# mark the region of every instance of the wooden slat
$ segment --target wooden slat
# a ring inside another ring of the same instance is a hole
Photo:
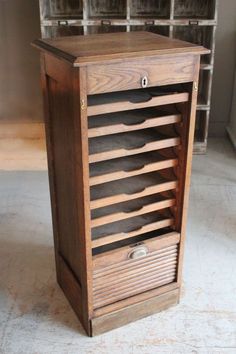
[[[142,285],[139,285],[138,288],[133,287],[133,289],[132,289],[126,293],[123,292],[113,296],[110,298],[105,298],[101,300],[99,300],[95,298],[94,301],[94,308],[97,308],[113,302],[115,302],[127,297],[135,295],[143,291],[146,291],[155,288],[155,287],[170,283],[174,281],[175,277],[174,273],[175,272],[171,273],[165,277],[164,276],[159,278],[159,279],[160,280],[155,283],[154,283],[152,278],[151,281],[146,283]]]
[[[125,148],[120,149],[103,152],[96,153],[91,155],[89,155],[89,163],[99,162],[101,161],[127,156],[129,156],[150,151],[172,147],[180,145],[180,138],[176,137],[172,138],[166,139],[145,144],[144,146],[138,148],[128,149],[123,149]]]
[[[127,271],[123,272],[118,272],[117,274],[113,274],[108,277],[101,277],[96,279],[96,281],[94,278],[94,290],[98,291],[107,289],[107,284],[111,285],[112,286],[116,284],[122,284],[125,282],[130,281],[135,277],[137,276],[137,268],[133,268],[130,272],[129,268]],[[165,261],[159,262],[159,260],[154,260],[156,261],[151,264],[147,265],[145,263],[145,268],[142,272],[143,280],[144,278],[146,273],[152,272],[153,269],[160,271],[169,267],[173,267],[176,266],[177,262],[177,252],[175,255],[170,258],[166,259]]]
[[[145,119],[141,122],[136,124],[129,124],[123,123],[101,126],[102,127],[90,128],[88,131],[88,137],[90,138],[112,134],[138,130],[143,129],[165,125],[179,123],[181,120],[181,115],[177,114],[172,114],[174,115],[166,115],[166,116],[147,119]]]
[[[176,205],[175,204],[175,199],[170,199],[162,201],[146,205],[142,207],[138,210],[129,212],[119,212],[108,215],[101,217],[96,218],[91,220],[91,226],[92,228],[96,227],[117,221],[126,219],[140,215],[148,213],[162,209]]]
[[[107,197],[94,200],[91,201],[90,204],[91,209],[95,209],[101,207],[107,206],[116,203],[127,201],[157,193],[158,193],[170,190],[176,189],[178,184],[177,180],[175,181],[165,182],[154,186],[148,187],[141,191],[136,193],[130,194],[125,194],[125,193]]]
[[[154,287],[155,287],[154,283],[160,279],[166,278],[171,276],[169,275],[174,275],[176,271],[176,266],[177,262],[174,264],[167,265],[162,269],[157,269],[154,267],[146,274],[146,278],[140,274],[144,269],[137,269],[136,274],[133,278],[123,279],[123,281],[116,283],[111,283],[106,287],[98,287],[94,283],[93,292],[93,298],[96,300],[97,299],[113,297],[115,293],[115,295],[123,295],[131,290],[144,286],[148,284],[153,283]]]
[[[147,164],[137,168],[133,170],[127,171],[122,170],[109,173],[105,173],[100,175],[90,177],[90,186],[98,185],[99,184],[125,178],[135,176],[146,173],[151,172],[162,170],[162,169],[174,167],[178,165],[178,161],[177,157],[172,159],[168,159]]]
[[[187,102],[189,97],[188,93],[176,93],[178,94],[173,94],[161,96],[153,97],[149,101],[145,102],[138,103],[134,103],[127,101],[100,104],[96,105],[92,105],[87,107],[87,112],[88,116],[92,116],[102,114],[128,110],[139,109],[149,107],[159,106],[161,105],[178,103],[183,102]]]
[[[130,270],[135,269],[141,264],[142,264],[143,260],[142,258],[138,259],[137,259],[131,263],[127,251],[126,257],[121,258],[120,263],[119,262],[115,263],[109,262],[112,264],[108,264],[108,262],[102,263],[104,264],[100,268],[96,268],[96,261],[95,263],[93,273],[93,277],[94,279],[101,278],[101,276],[105,278],[110,276],[110,275],[115,273],[118,268],[121,273],[125,273],[128,265]],[[165,247],[149,254],[145,261],[146,265],[150,263],[151,264],[156,261],[155,260],[158,255],[160,261],[165,261],[174,257],[177,255],[176,243],[171,246]],[[106,258],[106,253],[102,256]],[[145,244],[145,241],[144,243],[141,244]]]
[[[138,235],[155,230],[156,230],[170,226],[174,224],[174,218],[169,218],[162,220],[146,225],[142,227],[136,231],[132,231],[128,233],[119,233],[105,236],[95,240],[92,240],[92,248],[98,247],[103,245],[112,243],[118,241],[127,239],[135,236]]]
[[[155,297],[169,292],[170,291],[178,289],[178,286],[176,282],[172,282],[171,284],[164,285],[156,288],[136,295],[108,305],[101,307],[97,309],[94,309],[94,318],[108,314],[114,311],[119,311],[120,309],[124,309],[128,307],[126,306],[131,306],[147,300]]]

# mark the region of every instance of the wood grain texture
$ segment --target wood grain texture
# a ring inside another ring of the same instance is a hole
[[[198,46],[190,43],[168,38],[148,32],[142,32],[137,31],[133,32],[99,34],[95,35],[83,36],[60,37],[56,39],[39,39],[33,42],[33,45],[44,51],[49,52],[66,60],[73,64],[74,66],[87,65],[91,63],[102,62],[116,59],[121,60],[129,58],[134,58],[151,56],[156,55],[165,55],[172,54],[176,55],[185,53],[188,54],[195,54],[197,55],[210,53],[209,51],[201,46]]]
[[[124,63],[104,65],[93,65],[88,67],[88,93],[92,94],[108,92],[141,88],[141,81],[143,77],[147,77],[148,81],[148,87],[193,81],[193,71],[195,64],[195,56],[187,55],[189,56],[181,56],[173,58],[173,56],[162,58],[153,58],[149,59],[145,58],[137,62],[137,60]]]

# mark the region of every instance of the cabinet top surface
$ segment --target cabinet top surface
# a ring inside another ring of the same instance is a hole
[[[44,51],[49,52],[70,62],[75,66],[85,65],[99,62],[99,63],[112,60],[121,60],[127,58],[133,58],[160,55],[195,54],[197,55],[206,54],[210,52],[209,50],[201,46],[175,39],[171,39],[167,37],[158,35],[150,32],[140,31],[133,32],[123,32],[78,36],[62,37],[50,39],[39,39],[34,41],[33,45]]]

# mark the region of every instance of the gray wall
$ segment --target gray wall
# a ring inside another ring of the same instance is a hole
[[[30,42],[34,39],[40,37],[40,28],[38,0],[0,0],[0,51],[1,55],[0,60],[0,120],[5,120],[9,122],[16,121],[42,121],[42,106],[40,89],[39,64],[39,52],[30,46]]]
[[[234,80],[234,72],[236,53],[236,0],[219,0],[219,9],[218,24],[216,40],[215,67],[214,72],[212,94],[212,105],[210,121],[210,129],[209,134],[213,136],[223,136],[225,133],[225,129],[230,116],[231,103]]]
[[[42,121],[42,106],[40,89],[39,68],[39,53],[34,48],[30,47],[30,42],[34,39],[40,36],[40,26],[39,17],[38,0],[0,0],[0,50],[1,54],[0,67],[0,120],[14,121]],[[219,25],[217,30],[215,68],[213,83],[212,108],[210,123],[210,135],[223,135],[229,118],[232,95],[234,65],[236,53],[236,40],[235,36],[236,26],[236,0],[219,0]]]

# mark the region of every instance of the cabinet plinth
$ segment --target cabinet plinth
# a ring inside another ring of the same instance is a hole
[[[84,36],[78,36],[35,41],[33,45],[41,50],[41,66],[44,101],[49,175],[57,275],[58,282],[88,334],[95,335],[165,309],[179,302],[187,211],[198,89],[200,55],[210,53],[203,47],[146,32],[131,32]]]

